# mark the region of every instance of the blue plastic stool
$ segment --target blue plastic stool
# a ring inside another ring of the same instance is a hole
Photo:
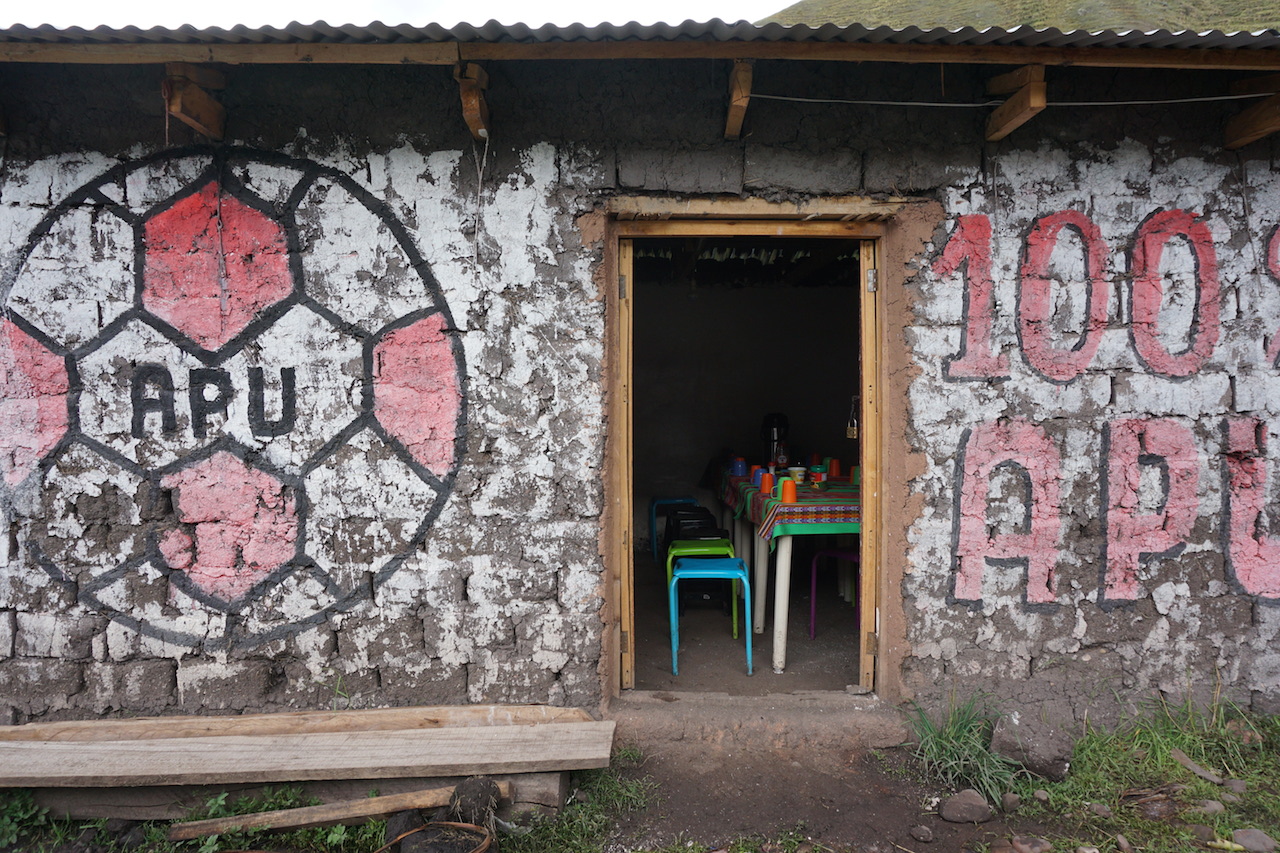
[[[728,539],[721,538],[709,540],[676,540],[669,545],[666,565],[668,585],[672,582],[674,564],[682,558],[708,558],[735,557],[734,548]],[[731,609],[733,624],[733,638],[738,639],[738,615],[737,586],[735,582],[731,599]]]
[[[663,506],[681,504],[698,504],[697,500],[690,496],[674,498],[661,498],[655,497],[651,499],[649,507],[649,529],[652,551],[652,557],[655,562],[659,559],[659,547],[656,532],[658,507]]]
[[[745,613],[752,614],[751,590],[748,570],[744,561],[738,558],[699,558],[689,557],[676,560],[672,578],[668,587],[670,628],[672,648],[672,675],[678,675],[679,622],[677,586],[681,579],[720,579],[740,582],[744,593]],[[752,630],[746,630],[747,675],[753,675],[752,650]]]

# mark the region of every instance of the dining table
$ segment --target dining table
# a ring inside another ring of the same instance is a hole
[[[849,477],[830,479],[820,486],[811,483],[798,485],[795,502],[783,502],[774,493],[763,493],[750,476],[734,476],[727,470],[722,478],[719,498],[726,509],[726,516],[732,518],[735,552],[741,556],[750,555],[754,592],[752,627],[756,634],[764,633],[770,549],[775,552],[775,586],[772,655],[774,673],[783,673],[786,664],[787,640],[793,537],[798,535],[861,534],[861,491],[855,469]]]

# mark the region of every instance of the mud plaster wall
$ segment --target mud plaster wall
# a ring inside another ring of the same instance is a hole
[[[574,220],[612,193],[752,194],[781,199],[845,193],[908,193],[927,201],[887,236],[887,397],[896,403],[887,456],[905,476],[891,484],[883,579],[883,683],[934,700],[951,688],[996,687],[1003,698],[1084,707],[1078,700],[1224,682],[1230,694],[1266,708],[1277,697],[1276,610],[1262,475],[1275,445],[1272,335],[1280,324],[1271,241],[1277,188],[1266,142],[1239,159],[1215,147],[1227,107],[1047,112],[999,145],[983,145],[980,111],[927,112],[753,101],[744,142],[721,139],[726,62],[492,64],[489,95],[496,140],[486,153],[465,136],[448,68],[239,68],[225,94],[231,144],[213,152],[183,149],[190,135],[176,124],[166,145],[156,68],[3,67],[0,84],[9,132],[0,179],[0,259],[7,304],[4,429],[7,532],[0,584],[0,710],[15,718],[477,701],[597,703],[601,696],[601,473],[604,463],[603,302],[593,280],[604,246],[580,241]],[[759,91],[845,98],[880,90],[903,100],[982,99],[982,70],[757,62]],[[1225,76],[1074,71],[1051,82],[1061,99],[1223,92]],[[1134,246],[1143,260],[1141,332],[1131,332]],[[171,280],[188,273],[201,283],[202,311]],[[1095,273],[1096,314],[1086,308],[1086,269]],[[1038,247],[1027,277],[1019,273],[1024,244]],[[1107,247],[1086,256],[1079,238]]]

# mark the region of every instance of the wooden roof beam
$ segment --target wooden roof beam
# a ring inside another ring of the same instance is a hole
[[[166,67],[166,76],[162,86],[167,113],[214,141],[222,141],[225,129],[225,108],[209,94],[206,88],[223,89],[226,85],[225,75],[217,69],[182,63],[168,63]]]
[[[1240,148],[1280,130],[1280,94],[1275,94],[1248,108],[1230,119],[1225,130],[1224,148],[1231,150]]]
[[[1043,65],[1023,66],[1015,71],[1000,75],[988,81],[986,90],[991,94],[1014,93],[991,114],[986,127],[986,141],[993,142],[1002,139],[1043,110],[1047,106],[1046,87],[1044,80],[1045,69]]]
[[[458,61],[626,59],[784,59],[820,61],[1026,65],[1280,72],[1280,51],[1176,48],[1076,48],[930,44],[926,45],[825,42],[709,42],[690,40],[666,42],[629,41],[620,42],[473,43],[369,44],[312,43],[284,44],[134,44],[0,43],[0,62],[35,62],[89,64],[141,64],[170,62],[242,64],[255,63],[453,65]]]
[[[736,140],[740,138],[746,111],[750,101],[752,82],[753,68],[751,60],[735,59],[729,82],[729,102],[725,130],[725,140]]]
[[[490,139],[489,120],[489,112],[484,93],[487,88],[489,80],[488,75],[481,66],[474,62],[460,63],[455,66],[454,79],[458,82],[464,120],[475,140],[484,141]]]

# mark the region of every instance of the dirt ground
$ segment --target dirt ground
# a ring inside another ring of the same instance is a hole
[[[623,820],[611,850],[649,850],[683,840],[705,844],[716,850],[741,837],[775,838],[790,830],[814,841],[814,850],[932,853],[956,853],[976,850],[1000,837],[1044,832],[1038,824],[1002,816],[981,825],[947,823],[938,816],[934,807],[939,791],[920,782],[905,749],[869,750],[811,749],[743,750],[737,745],[684,743],[649,751],[642,766],[631,772],[647,776],[657,783],[657,801],[652,808]],[[925,825],[933,835],[930,843],[912,837],[911,828]]]

